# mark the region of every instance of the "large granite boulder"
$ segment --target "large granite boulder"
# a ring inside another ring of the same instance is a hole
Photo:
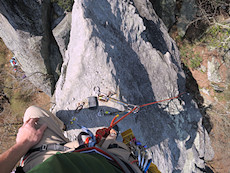
[[[105,115],[106,112],[114,112],[126,110],[123,105],[109,101],[105,102],[99,101],[99,105],[97,109],[92,110],[86,108],[77,113],[75,110],[77,106],[91,96],[97,96],[99,90],[103,93],[115,92],[114,98],[118,99],[131,104],[139,105],[176,96],[185,91],[185,76],[181,66],[178,49],[175,43],[168,34],[165,26],[155,13],[150,2],[146,0],[122,1],[124,0],[76,0],[73,7],[72,16],[72,23],[69,42],[68,49],[65,53],[65,58],[62,66],[61,75],[57,83],[54,98],[56,103],[53,107],[53,111],[64,121],[67,126],[67,136],[73,141],[80,130],[78,124],[85,126],[93,131],[103,126],[108,126],[113,117],[112,115]],[[148,146],[148,150],[154,162],[162,172],[202,172],[205,168],[205,160],[209,160],[213,157],[213,153],[207,132],[202,125],[202,117],[198,109],[196,104],[186,92],[181,97],[166,101],[142,108],[135,114],[130,115],[118,123],[121,132],[131,128],[137,139]],[[122,112],[120,116],[125,115]]]
[[[52,33],[51,27],[52,21],[52,8],[50,0],[38,1],[27,0],[19,1],[10,0],[6,1],[4,0],[0,0],[0,36],[3,40],[6,45],[13,53],[18,60],[22,69],[26,74],[33,84],[44,91],[51,96],[54,90],[55,84],[58,79],[60,70],[62,63],[62,57],[60,53],[59,48],[54,37]]]

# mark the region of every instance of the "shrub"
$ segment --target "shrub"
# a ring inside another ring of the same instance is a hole
[[[201,57],[199,52],[195,52],[194,49],[195,46],[190,44],[187,44],[185,41],[184,44],[179,47],[181,55],[182,62],[188,67],[193,68],[191,69],[195,69],[199,67],[200,67],[201,64],[203,60],[202,57]]]
[[[230,40],[230,25],[224,24],[218,24],[218,23],[209,27],[205,33],[203,37],[200,41],[203,43],[215,48],[221,48],[225,50],[228,50],[229,46],[228,44]]]

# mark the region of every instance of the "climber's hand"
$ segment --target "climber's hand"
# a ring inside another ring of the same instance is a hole
[[[38,143],[41,139],[45,130],[46,130],[47,126],[48,125],[43,124],[39,129],[36,129],[35,126],[37,124],[38,118],[31,118],[23,124],[23,125],[19,130],[17,135],[16,142],[18,144],[22,144],[30,148]]]

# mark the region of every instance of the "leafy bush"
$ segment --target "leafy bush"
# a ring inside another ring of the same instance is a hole
[[[201,42],[206,44],[212,47],[217,48],[221,48],[225,50],[228,50],[229,46],[228,44],[230,41],[230,25],[224,24],[216,24],[211,26],[210,26],[201,40]]]
[[[201,64],[203,60],[199,53],[194,52],[194,45],[189,45],[191,44],[184,43],[183,45],[179,47],[181,55],[182,62],[187,66],[193,69],[195,69],[199,67],[200,67]]]
[[[196,68],[200,67],[202,61],[203,61],[202,57],[198,54],[194,54],[194,57],[190,59],[190,65],[192,69],[196,69]]]

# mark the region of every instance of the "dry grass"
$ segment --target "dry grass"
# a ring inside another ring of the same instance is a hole
[[[215,152],[215,155],[213,159],[209,164],[213,167],[215,172],[222,173],[226,173],[229,171],[230,167],[230,161],[229,163],[230,157],[230,142],[229,144],[230,138],[230,104],[228,103],[225,104],[217,102],[213,107],[212,109],[207,111],[207,115],[208,113],[213,124],[213,128],[209,135],[210,135],[211,140],[212,142],[212,146]]]
[[[50,109],[50,98],[45,93],[41,92],[37,89],[26,79],[22,80],[22,75],[24,75],[23,71],[19,68],[17,73],[14,72],[9,62],[9,61],[13,55],[7,48],[4,44],[0,38],[0,65],[1,69],[0,70],[0,93],[5,94],[8,99],[8,101],[2,97],[0,97],[0,106],[4,107],[4,111],[0,113],[0,154],[6,150],[15,143],[15,141],[18,129],[22,124],[22,119],[25,111],[28,107],[32,105],[36,105],[44,108],[45,109]]]

